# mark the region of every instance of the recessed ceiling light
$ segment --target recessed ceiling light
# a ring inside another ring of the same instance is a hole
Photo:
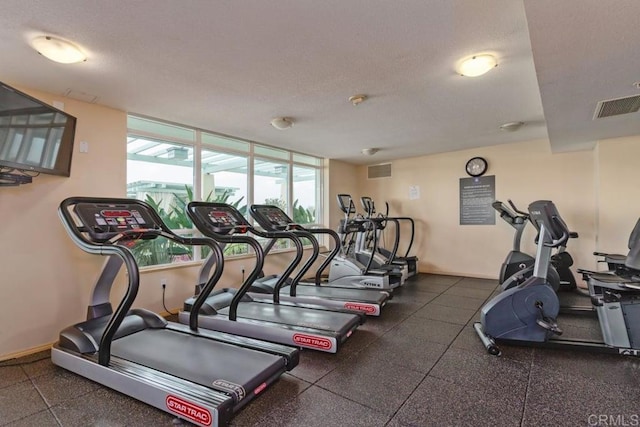
[[[278,118],[274,118],[271,122],[271,125],[275,128],[281,130],[287,129],[293,126],[294,122],[293,119],[286,117],[276,117]]]
[[[38,53],[55,62],[67,64],[82,62],[86,61],[87,58],[85,54],[74,44],[65,40],[50,36],[40,36],[32,40],[32,46]]]
[[[486,73],[498,65],[495,56],[488,54],[478,54],[462,61],[458,67],[457,70],[460,75],[470,77],[476,77]]]

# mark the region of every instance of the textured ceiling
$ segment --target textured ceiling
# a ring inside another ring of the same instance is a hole
[[[108,106],[294,150],[357,163],[376,163],[397,158],[549,137],[554,151],[587,148],[592,140],[640,133],[637,113],[592,121],[596,101],[640,93],[631,83],[640,79],[640,35],[635,19],[640,13],[640,1],[556,0],[395,0],[322,0],[190,0],[152,0],[89,2],[82,0],[3,0],[0,18],[0,81],[62,95],[71,91]],[[73,40],[88,52],[89,61],[74,65],[54,64],[35,53],[27,42],[42,33]],[[483,77],[472,79],[455,74],[458,59],[483,51],[497,55],[499,66]],[[280,132],[268,124],[276,115],[294,117],[296,124],[290,129]],[[515,133],[499,131],[499,124],[521,120],[527,124]],[[350,95],[365,93],[370,98],[355,108],[347,101]],[[375,156],[361,156],[362,148],[380,148]]]

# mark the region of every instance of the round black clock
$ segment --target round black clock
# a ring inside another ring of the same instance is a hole
[[[473,177],[477,177],[483,175],[487,171],[488,165],[487,161],[481,157],[474,157],[467,162],[465,167],[467,174]]]

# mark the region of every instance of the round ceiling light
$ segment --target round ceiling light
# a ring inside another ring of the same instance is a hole
[[[350,96],[348,100],[355,106],[356,106],[363,102],[368,98],[367,95],[363,94],[360,94],[356,95]]]
[[[87,60],[86,55],[74,44],[65,40],[50,36],[40,36],[32,40],[32,46],[38,53],[55,62],[66,64],[69,64],[83,62]]]
[[[293,119],[286,117],[278,117],[276,118],[275,118],[271,121],[271,125],[275,128],[281,130],[287,129],[293,126],[294,122],[293,123]]]
[[[516,131],[521,128],[524,124],[525,123],[521,121],[517,121],[515,122],[511,122],[503,124],[500,127],[501,130],[509,132],[513,132]]]
[[[470,58],[463,60],[458,67],[457,70],[460,75],[470,77],[476,77],[486,73],[498,65],[495,56],[488,54],[481,54],[479,55],[475,55]]]

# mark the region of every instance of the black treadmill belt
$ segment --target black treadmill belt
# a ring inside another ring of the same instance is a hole
[[[379,291],[364,291],[364,292],[353,289],[343,288],[334,288],[322,286],[308,285],[303,285],[299,284],[296,288],[296,296],[309,296],[333,299],[337,299],[364,302],[375,304],[379,304],[385,301],[386,296]],[[290,295],[290,288],[288,287],[281,290],[281,295]],[[366,294],[370,292],[370,296]]]
[[[225,390],[224,383],[241,386],[249,392],[283,369],[284,361],[281,357],[204,338],[165,329],[147,329],[116,340],[112,344],[112,354],[118,357],[210,388],[217,380],[219,385],[212,388],[219,390]]]
[[[238,306],[237,315],[239,319],[244,318],[276,323],[287,325],[307,327],[344,334],[351,330],[353,326],[359,324],[359,317],[353,314],[310,309],[291,306],[266,303],[248,302],[241,302]],[[219,310],[219,314],[228,315],[229,307]]]

